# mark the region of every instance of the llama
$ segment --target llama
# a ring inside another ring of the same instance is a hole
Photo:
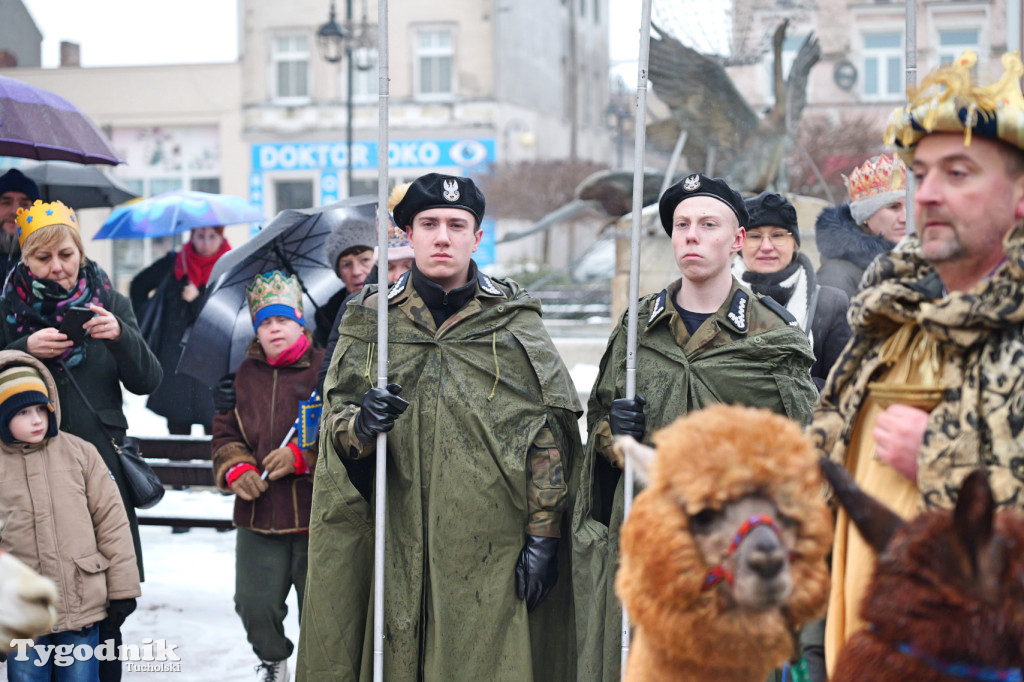
[[[52,581],[37,574],[22,562],[9,553],[0,550],[0,651],[9,650],[12,639],[28,638],[41,633],[47,633],[56,620],[56,612],[54,606],[57,600],[56,587]]]
[[[995,511],[995,503],[984,471],[975,471],[964,480],[954,509],[928,511],[907,523],[859,489],[843,467],[823,459],[822,467],[835,492],[836,497],[878,557],[872,578],[860,607],[862,617],[871,627],[852,635],[838,655],[833,682],[871,679],[876,682],[912,680],[919,682],[948,682],[968,680],[1021,680],[1024,663],[1024,512],[1016,510]]]
[[[831,546],[832,526],[813,449],[796,423],[766,410],[732,406],[714,406],[685,416],[654,434],[655,451],[626,437],[617,444],[638,466],[638,478],[650,483],[638,496],[621,532],[621,563],[615,586],[635,626],[625,680],[686,680],[690,682],[762,682],[771,670],[798,656],[796,633],[803,624],[821,615],[826,605],[829,579],[825,558]],[[652,459],[648,473],[643,461]]]

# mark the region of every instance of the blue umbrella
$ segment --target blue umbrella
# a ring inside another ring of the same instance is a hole
[[[200,228],[251,222],[261,222],[265,219],[262,210],[237,196],[180,190],[176,190],[122,206],[113,211],[93,239],[132,239],[164,236]]]

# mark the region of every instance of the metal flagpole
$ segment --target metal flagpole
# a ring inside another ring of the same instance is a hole
[[[388,207],[389,185],[388,132],[389,114],[388,5],[387,0],[378,0],[378,89],[379,93],[378,166],[378,211],[377,216],[378,238],[378,388],[387,388],[388,344],[388,232],[390,221]],[[374,598],[373,681],[380,682],[384,681],[384,649],[385,525],[387,434],[383,432],[377,436],[375,486]]]
[[[644,158],[646,138],[646,96],[647,92],[651,20],[651,0],[643,0],[638,65],[635,128],[634,170],[632,205],[631,251],[628,299],[629,303],[627,336],[626,375],[626,398],[632,399],[636,392],[636,350],[637,346],[639,283],[644,179]],[[628,458],[624,464],[624,522],[630,511],[633,499],[634,477],[633,467]],[[627,610],[622,607],[621,673],[625,674],[630,645],[630,625]]]
[[[917,0],[907,0],[906,5],[906,27],[905,31],[906,37],[906,67],[905,82],[907,91],[917,85],[917,42],[916,38],[917,22]],[[906,173],[906,198],[905,209],[907,234],[915,234],[916,230],[913,199],[915,190],[915,180],[909,168]]]

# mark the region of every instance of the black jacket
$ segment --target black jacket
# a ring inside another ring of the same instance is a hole
[[[861,278],[868,265],[879,255],[891,251],[895,245],[881,237],[864,232],[851,215],[849,203],[838,206],[825,208],[816,220],[815,232],[818,250],[822,257],[822,264],[817,271],[818,283],[824,286],[831,286],[845,291],[850,300],[857,293]]]
[[[145,339],[161,365],[163,380],[147,401],[147,407],[170,422],[182,424],[201,424],[207,433],[211,433],[214,410],[211,393],[208,386],[190,376],[175,372],[182,352],[182,339],[187,329],[197,318],[202,306],[205,285],[200,288],[200,294],[193,302],[186,302],[180,297],[188,279],[177,280],[174,276],[174,262],[178,252],[171,252],[136,275],[130,286],[131,302]]]

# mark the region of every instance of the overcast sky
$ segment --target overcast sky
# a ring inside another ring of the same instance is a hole
[[[42,58],[44,67],[57,67],[59,60],[59,42],[66,39],[80,44],[82,65],[87,67],[129,65],[200,63],[232,61],[238,54],[236,0],[175,0],[171,2],[150,0],[23,0],[44,37]],[[611,36],[611,59],[616,71],[636,76],[636,60],[639,50],[640,0],[610,0],[609,23],[613,28]],[[324,20],[327,15],[328,0],[324,0]]]

